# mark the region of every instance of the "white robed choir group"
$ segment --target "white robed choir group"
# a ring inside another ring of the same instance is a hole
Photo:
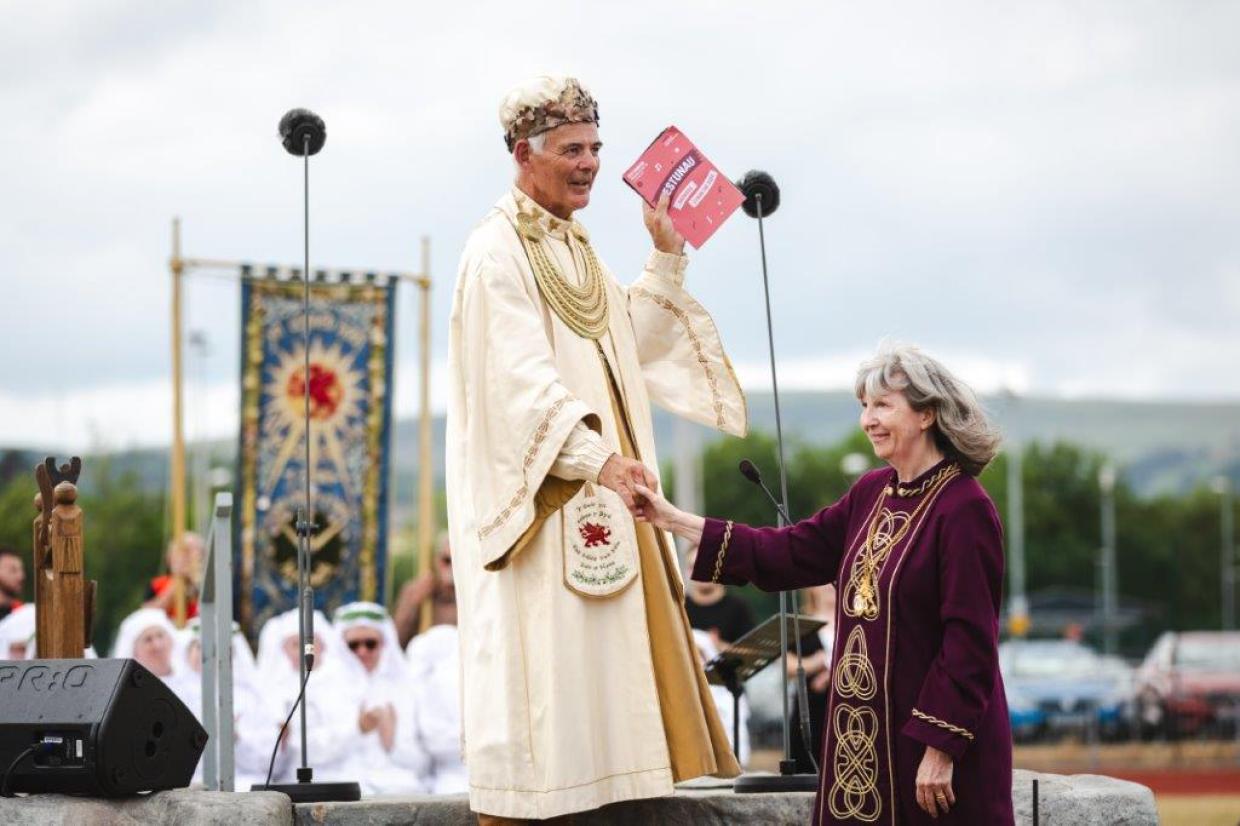
[[[355,602],[337,610],[331,623],[320,611],[315,614],[315,662],[306,693],[307,745],[316,780],[356,780],[365,795],[455,794],[467,791],[467,776],[460,757],[459,666],[457,628],[440,624],[415,637],[402,653],[394,625],[382,605]],[[273,617],[261,628],[257,660],[239,630],[234,629],[232,650],[236,787],[240,792],[265,781],[281,723],[288,717],[299,692],[297,613],[292,611]],[[197,619],[178,631],[161,609],[143,608],[129,615],[119,627],[111,656],[134,659],[163,680],[198,719],[202,719],[201,649]],[[25,605],[0,622],[0,659],[34,658],[34,605]],[[295,714],[275,753],[271,782],[291,782],[301,761],[299,722]],[[346,634],[383,642],[349,648]],[[369,629],[377,634],[356,634],[356,629]],[[201,763],[193,782],[202,781]]]

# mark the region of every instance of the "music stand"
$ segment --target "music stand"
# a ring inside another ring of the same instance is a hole
[[[775,660],[782,657],[781,632],[779,620],[780,615],[776,613],[724,649],[703,666],[708,683],[725,686],[732,695],[734,707],[733,722],[733,738],[734,750],[739,762],[740,730],[739,702],[745,683]],[[801,615],[795,618],[799,621],[802,638],[814,633],[826,623],[816,618]],[[745,783],[741,777],[735,787],[736,792],[759,791],[763,789],[748,787],[761,782],[754,778]],[[794,617],[786,614],[785,627],[791,629]]]

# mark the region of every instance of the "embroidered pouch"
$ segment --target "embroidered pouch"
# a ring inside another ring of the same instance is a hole
[[[569,589],[583,596],[597,598],[610,597],[624,590],[636,579],[639,565],[634,524],[619,495],[608,489],[587,482],[574,498],[563,508],[564,523],[564,582]]]

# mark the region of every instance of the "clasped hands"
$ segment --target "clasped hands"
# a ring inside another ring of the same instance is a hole
[[[638,517],[643,500],[638,492],[639,487],[650,490],[657,489],[658,481],[654,473],[639,461],[617,454],[611,454],[599,472],[598,483],[604,487],[618,494],[632,515]]]
[[[359,712],[358,728],[363,734],[377,729],[382,747],[386,752],[391,752],[395,744],[395,734],[397,719],[395,708],[389,703],[371,708],[364,708]]]
[[[598,477],[598,482],[619,495],[636,521],[648,523],[658,529],[670,531],[695,545],[700,541],[704,524],[702,517],[679,510],[658,491],[658,480],[654,473],[640,462],[614,453],[604,465]]]

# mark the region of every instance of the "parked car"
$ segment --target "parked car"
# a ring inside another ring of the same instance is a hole
[[[1009,699],[1009,712],[1015,737],[1020,724],[1025,735],[1034,721],[1029,711],[1034,708],[1043,715],[1036,733],[1060,734],[1070,731],[1080,732],[1084,737],[1098,736],[1111,740],[1127,734],[1129,717],[1128,710],[1132,695],[1133,669],[1120,658],[1101,656],[1091,648],[1078,642],[1066,640],[1011,640],[999,645],[1000,666],[1010,699],[1014,694],[1019,702],[1014,711]]]
[[[1134,717],[1144,736],[1163,735],[1170,737],[1204,735],[1234,736],[1240,711],[1240,632],[1191,631],[1187,632],[1166,632],[1160,636],[1148,653],[1136,676]]]
[[[1012,735],[1015,742],[1031,742],[1040,739],[1047,731],[1047,713],[1022,692],[1005,681],[1005,692]]]

